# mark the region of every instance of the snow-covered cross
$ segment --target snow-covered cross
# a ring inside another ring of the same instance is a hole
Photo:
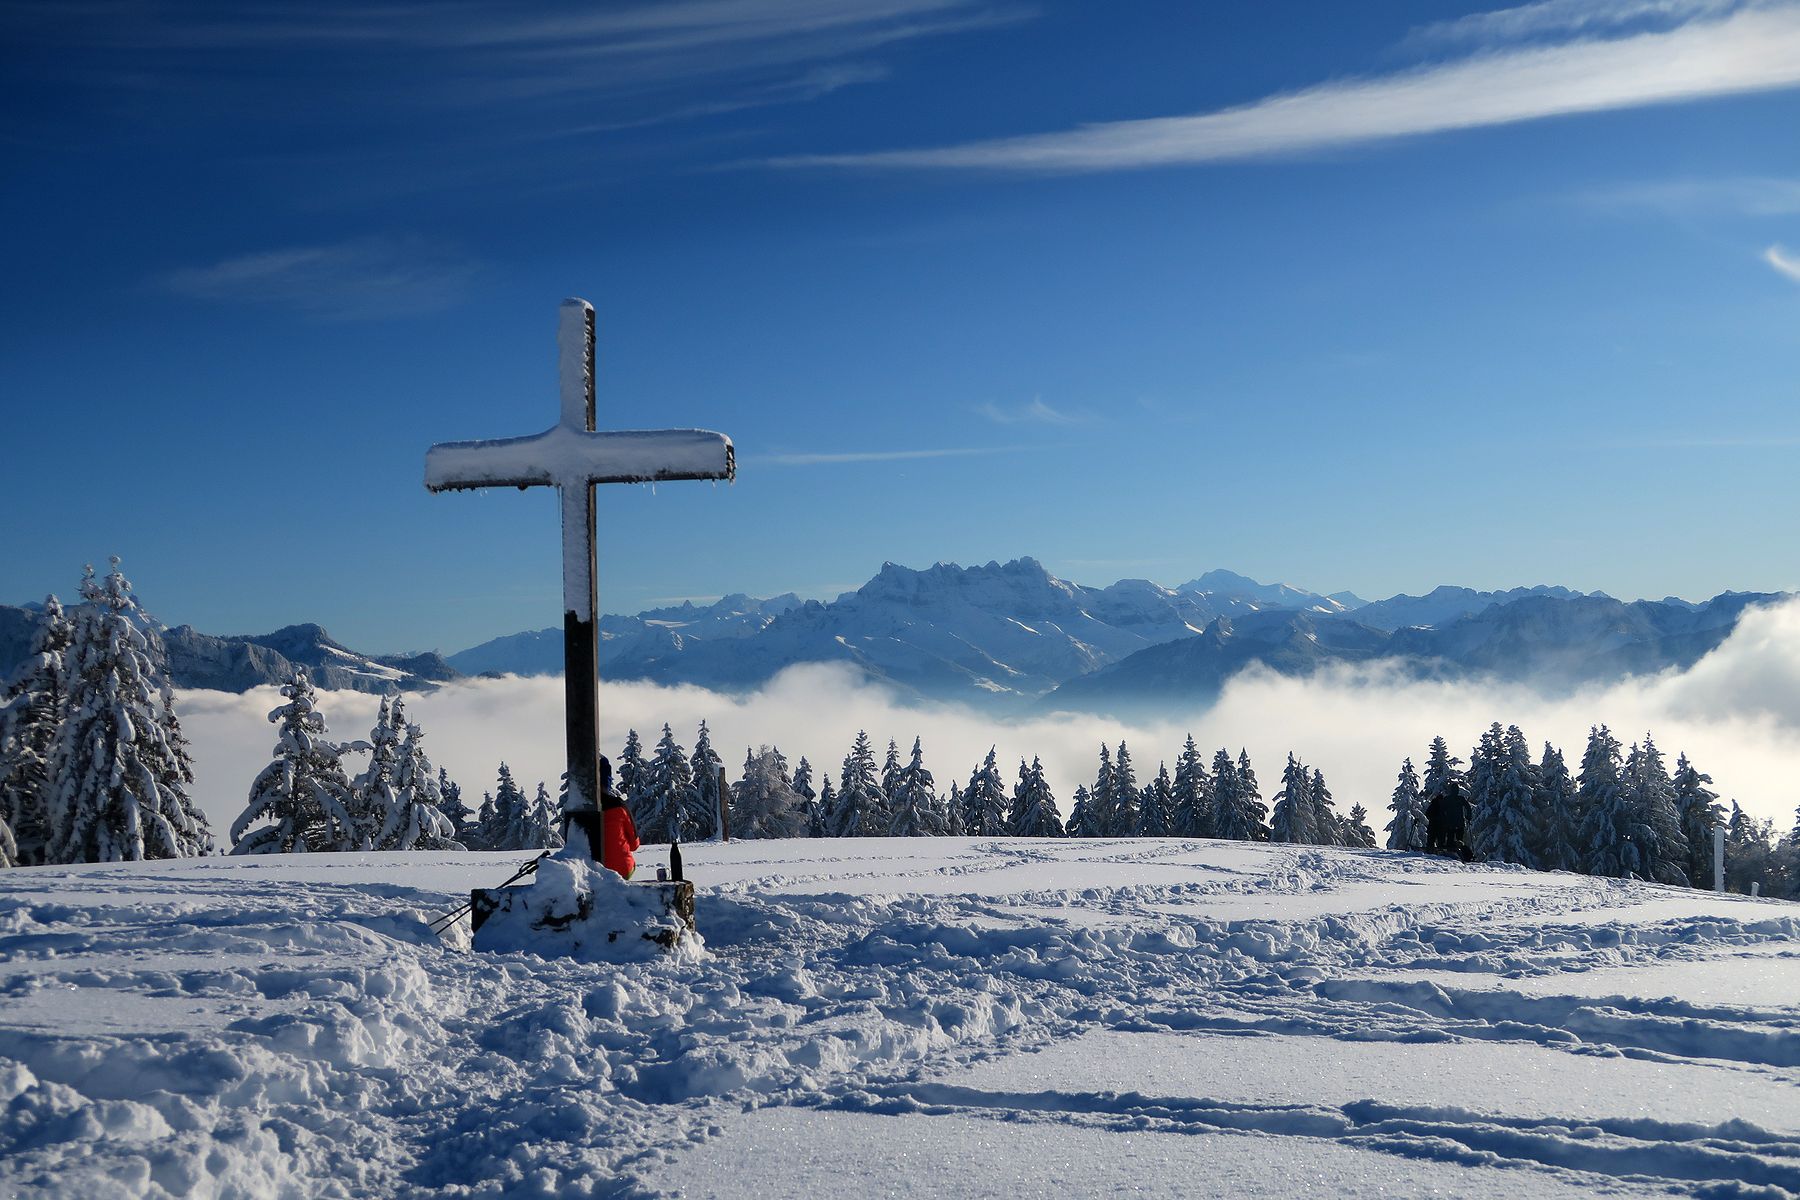
[[[561,403],[561,421],[543,433],[517,438],[444,443],[433,446],[426,455],[425,484],[431,492],[505,486],[554,486],[560,490],[562,515],[568,791],[565,804],[571,811],[597,807],[598,717],[597,632],[598,607],[595,553],[595,484],[701,479],[733,479],[735,472],[734,448],[728,436],[704,430],[596,431],[594,310],[586,300],[571,298],[561,304],[558,335]]]

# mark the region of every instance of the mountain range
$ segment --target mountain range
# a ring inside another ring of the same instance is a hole
[[[1725,640],[1746,607],[1782,596],[1731,592],[1699,604],[1673,598],[1631,602],[1549,586],[1486,592],[1457,587],[1369,602],[1348,592],[1325,594],[1214,570],[1173,589],[1144,580],[1123,580],[1099,589],[1058,579],[1033,558],[968,567],[942,563],[920,570],[887,563],[868,583],[829,602],[731,595],[709,605],[686,604],[601,619],[601,671],[605,678],[693,684],[729,691],[752,689],[797,662],[840,662],[915,698],[957,701],[1006,712],[1028,708],[1115,712],[1212,700],[1234,674],[1256,664],[1285,675],[1304,675],[1338,664],[1378,663],[1417,678],[1495,677],[1557,690],[1690,664]],[[422,690],[466,676],[558,674],[562,655],[560,628],[511,634],[453,654],[367,655],[342,646],[317,625],[296,625],[265,635],[212,636],[186,626],[162,630],[177,685],[237,691],[282,680],[303,664],[321,686],[369,691]],[[0,605],[0,671],[10,671],[24,656],[36,612]]]

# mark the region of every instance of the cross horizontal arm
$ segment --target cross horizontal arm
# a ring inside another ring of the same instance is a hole
[[[517,438],[444,443],[431,447],[426,456],[425,485],[432,492],[489,487],[572,486],[587,484],[652,482],[703,479],[734,479],[735,455],[732,441],[723,434],[701,430],[674,430],[586,432],[558,425],[540,434]]]

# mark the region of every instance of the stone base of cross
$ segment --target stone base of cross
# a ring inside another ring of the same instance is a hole
[[[561,420],[543,433],[517,438],[443,443],[431,447],[426,456],[425,485],[432,492],[493,487],[553,486],[560,490],[562,511],[567,755],[565,810],[579,811],[598,807],[598,604],[595,544],[595,486],[601,484],[735,478],[734,446],[727,436],[705,430],[596,431],[594,310],[586,300],[572,298],[562,302],[558,332]]]

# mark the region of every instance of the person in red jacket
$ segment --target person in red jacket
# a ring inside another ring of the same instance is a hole
[[[612,772],[609,760],[603,755],[599,763],[602,828],[601,863],[628,880],[633,876],[636,864],[634,853],[641,845],[634,822],[622,795],[612,786]]]

